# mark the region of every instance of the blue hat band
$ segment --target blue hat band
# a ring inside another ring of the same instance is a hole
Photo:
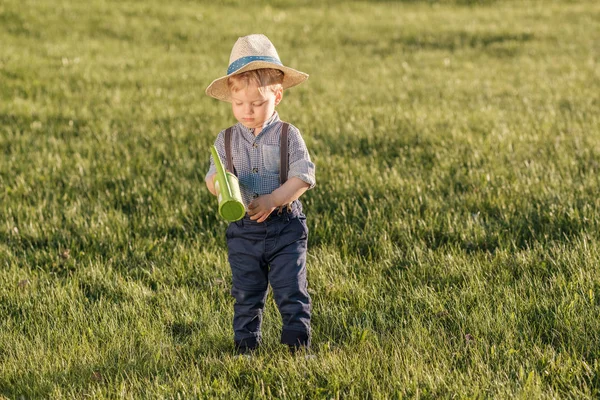
[[[265,61],[279,65],[284,66],[278,58],[267,56],[247,56],[238,59],[229,65],[227,72],[227,76],[234,72],[242,68],[248,64],[255,61]]]

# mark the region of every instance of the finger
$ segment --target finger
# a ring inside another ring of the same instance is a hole
[[[255,221],[260,218],[261,214],[257,213],[250,216],[251,221],[252,220]]]
[[[265,210],[263,214],[261,220],[257,221],[259,222],[263,222],[266,221],[271,214],[272,214],[273,210]]]

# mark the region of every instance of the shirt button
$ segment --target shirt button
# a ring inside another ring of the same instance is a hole
[[[253,143],[252,147],[253,146],[255,148],[259,147],[258,146],[258,144],[257,143]]]
[[[254,173],[258,173],[258,168],[253,168],[252,171]]]

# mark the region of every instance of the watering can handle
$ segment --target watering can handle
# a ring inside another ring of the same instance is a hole
[[[211,146],[211,151],[216,169],[216,173],[219,180],[227,186],[219,190],[223,191],[225,189],[227,193],[231,193],[231,188],[229,187],[229,183],[226,177],[226,172],[224,168],[220,158],[217,150],[215,146]]]

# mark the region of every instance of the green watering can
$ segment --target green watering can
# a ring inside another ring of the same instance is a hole
[[[211,151],[216,168],[216,174],[215,187],[218,197],[218,212],[224,219],[231,222],[239,220],[243,218],[246,212],[241,196],[238,179],[235,175],[225,170],[218,154],[216,147],[212,146]]]

